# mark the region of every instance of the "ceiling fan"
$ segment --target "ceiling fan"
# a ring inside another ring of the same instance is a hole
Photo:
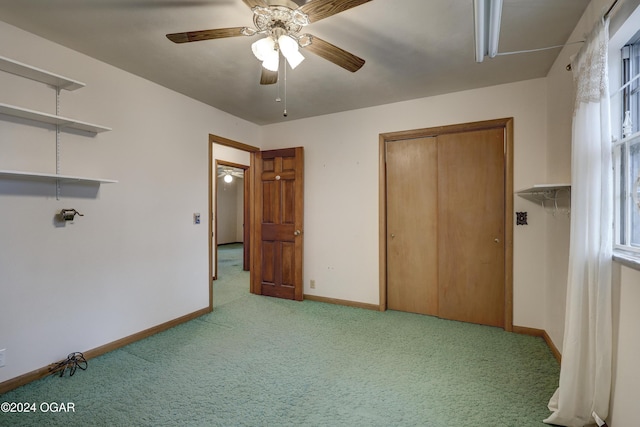
[[[228,183],[232,182],[234,177],[239,178],[244,178],[244,170],[231,167],[224,167],[218,166],[218,173],[217,178],[224,178],[224,181]]]
[[[306,26],[310,24],[368,2],[372,0],[242,0],[253,11],[253,20],[255,28],[243,27],[234,27],[166,34],[167,38],[176,43],[181,43],[240,36],[265,35],[251,46],[253,53],[262,63],[262,72],[260,83],[264,85],[277,83],[278,71],[281,53],[292,68],[296,67],[304,58],[297,49],[302,48],[323,58],[351,72],[356,72],[364,65],[365,60],[313,35],[299,32]]]

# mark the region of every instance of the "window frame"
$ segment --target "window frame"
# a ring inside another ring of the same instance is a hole
[[[640,242],[636,242],[636,246],[632,245],[633,225],[640,226],[640,221],[633,210],[635,208],[640,215],[640,206],[636,206],[636,201],[631,193],[639,190],[635,185],[636,178],[632,176],[631,147],[640,144],[640,80],[636,80],[633,84],[621,91],[622,96],[616,100],[612,100],[612,116],[613,132],[622,136],[625,111],[632,111],[631,115],[633,122],[632,134],[619,140],[613,139],[612,146],[614,202],[614,223],[613,256],[614,260],[633,268],[640,270]],[[625,40],[623,45],[618,45],[616,54],[612,59],[618,63],[610,63],[610,86],[614,88],[621,87],[640,73],[640,32],[636,23],[633,35]],[[631,222],[633,216],[636,222]]]
[[[633,211],[635,208],[640,214],[640,207],[636,206],[636,201],[633,196],[633,192],[638,191],[635,181],[639,179],[631,176],[630,156],[632,145],[640,144],[640,132],[636,132],[628,137],[613,143],[614,189],[615,198],[614,201],[614,250],[624,253],[628,256],[637,257],[640,263],[640,245],[636,246],[632,245],[632,231],[633,225],[632,221]]]

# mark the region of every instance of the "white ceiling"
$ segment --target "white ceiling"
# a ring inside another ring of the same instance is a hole
[[[238,37],[179,44],[172,43],[164,35],[168,33],[230,27],[253,26],[251,10],[240,0],[0,0],[0,20],[135,74],[256,124],[267,124],[546,76],[560,49],[502,56],[475,63],[473,0],[374,0],[310,25],[304,30],[367,60],[362,69],[353,74],[303,49],[306,59],[297,69],[287,71],[286,95],[288,116],[284,118],[284,84],[279,87],[282,102],[277,103],[278,85],[265,86],[259,85],[260,65],[253,55],[250,46],[256,37]],[[499,52],[510,52],[551,46],[565,43],[590,0],[504,0]]]

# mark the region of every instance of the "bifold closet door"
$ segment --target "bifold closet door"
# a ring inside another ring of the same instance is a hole
[[[389,142],[386,148],[387,176],[387,305],[389,309],[423,314],[438,315],[438,295],[437,198],[437,138],[421,138]]]

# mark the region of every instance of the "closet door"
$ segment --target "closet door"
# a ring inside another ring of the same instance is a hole
[[[438,316],[443,318],[501,327],[505,324],[505,129],[499,128],[443,133],[438,136],[389,141],[386,146],[386,176],[387,308],[397,310]]]
[[[437,138],[425,138],[396,141],[387,144],[386,160],[387,164],[387,303],[389,309],[423,314],[438,315],[438,304],[437,193]]]
[[[489,129],[479,131],[465,132],[438,136],[438,219],[439,299],[439,316],[444,318],[493,326],[504,327],[505,307],[505,238],[504,234],[505,190],[504,129]]]

